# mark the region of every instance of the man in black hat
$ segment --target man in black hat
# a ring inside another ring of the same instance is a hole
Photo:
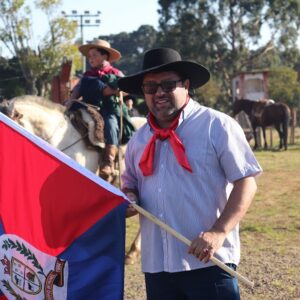
[[[191,247],[187,246],[144,217],[140,216],[142,243],[142,270],[145,274],[146,291],[148,299],[240,299],[238,286],[236,279],[218,267],[213,265],[210,259],[213,255],[235,270],[240,258],[240,244],[238,230],[238,224],[246,212],[257,189],[254,177],[262,171],[252,152],[238,123],[228,115],[200,105],[189,97],[189,89],[203,86],[210,78],[209,70],[195,62],[182,60],[178,52],[168,48],[158,48],[145,52],[143,70],[136,74],[119,79],[120,90],[138,95],[143,94],[149,110],[148,121],[129,141],[126,153],[126,170],[122,176],[123,190],[131,200],[136,201],[145,209],[192,241]],[[130,206],[126,215],[131,216],[137,212]]]

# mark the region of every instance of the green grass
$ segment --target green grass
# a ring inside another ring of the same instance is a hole
[[[138,217],[136,216],[134,217],[133,217],[126,219],[126,252],[128,251],[131,245],[131,244],[135,238],[138,231],[139,226]]]
[[[263,150],[255,151],[256,156],[264,171],[262,175],[257,178],[258,190],[254,200],[247,214],[241,223],[242,259],[241,268],[248,272],[253,279],[258,282],[258,286],[255,292],[251,291],[256,295],[250,295],[250,291],[242,286],[241,292],[244,299],[300,299],[300,292],[299,288],[300,276],[299,268],[300,252],[300,129],[297,127],[296,136],[296,145],[289,145],[288,151]],[[275,139],[274,144],[278,145]],[[263,269],[268,270],[264,273]],[[264,282],[265,286],[260,283]]]

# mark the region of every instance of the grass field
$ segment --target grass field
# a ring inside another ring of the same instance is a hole
[[[241,224],[242,257],[238,272],[255,282],[255,286],[252,290],[240,284],[242,300],[263,299],[283,299],[300,299],[300,129],[298,128],[296,135],[296,145],[289,145],[288,151],[269,150],[265,151],[259,150],[254,153],[264,170],[263,174],[257,178],[258,190],[252,205]],[[140,271],[140,264],[126,267],[125,299],[133,299],[138,300],[146,299],[143,281],[143,276]],[[127,248],[137,229],[137,218],[127,221]],[[274,145],[278,144],[274,133]]]

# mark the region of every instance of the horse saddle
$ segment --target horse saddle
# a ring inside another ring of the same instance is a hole
[[[105,148],[104,129],[104,121],[100,113],[95,109],[91,107],[83,107],[76,110],[67,111],[67,115],[68,115],[72,124],[82,135],[85,139],[87,146]]]

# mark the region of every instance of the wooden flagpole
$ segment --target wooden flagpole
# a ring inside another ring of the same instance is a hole
[[[130,202],[133,207],[141,214],[152,221],[156,224],[164,229],[178,239],[184,243],[189,246],[191,245],[191,241],[186,238],[182,235],[166,224],[161,221],[153,215],[141,207],[134,203]],[[213,256],[210,260],[216,265],[236,278],[246,285],[252,288],[254,287],[254,283],[249,280],[248,279],[232,269],[218,259],[214,257]]]

